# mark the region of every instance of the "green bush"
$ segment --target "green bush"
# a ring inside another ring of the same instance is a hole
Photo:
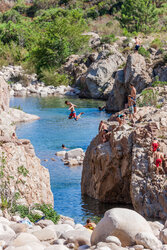
[[[155,106],[157,105],[157,101],[158,93],[156,92],[152,89],[146,89],[144,90],[143,90],[140,97],[137,101],[137,103],[139,107],[148,106]]]
[[[99,13],[96,6],[89,8],[86,13],[86,14],[88,18],[96,19],[99,15]]]
[[[138,53],[147,58],[151,57],[150,56],[150,52],[145,49],[144,47],[140,47],[138,51]]]
[[[54,71],[56,70],[52,69],[43,69],[41,73],[41,79],[47,86],[50,85],[57,87],[57,86],[64,85],[66,86],[70,84],[70,78],[69,80],[68,75],[64,74],[60,74]]]
[[[116,41],[117,39],[114,34],[109,34],[111,35],[103,35],[101,41],[101,43],[110,43],[110,44]]]
[[[167,54],[165,54],[163,58],[163,59],[166,64],[167,60]]]
[[[42,218],[43,217],[37,214],[33,214],[31,211],[34,209],[36,209],[42,211],[44,213],[45,219],[52,220],[55,224],[59,221],[60,217],[57,213],[52,207],[53,206],[45,204],[39,205],[41,204],[35,204],[35,205],[30,211],[29,207],[28,207],[24,205],[14,205],[11,211],[12,214],[19,213],[20,217],[23,218],[28,217],[30,221],[34,223],[36,221]]]
[[[159,81],[155,81],[152,85],[152,87],[162,87],[167,85],[167,82],[163,81],[165,82]]]
[[[153,48],[158,49],[162,47],[162,41],[158,38],[157,38],[153,40],[150,45],[152,49]]]

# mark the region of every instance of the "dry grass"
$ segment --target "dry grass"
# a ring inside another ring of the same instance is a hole
[[[109,15],[104,15],[106,16],[99,17],[95,20],[91,20],[89,23],[89,29],[90,31],[98,33],[101,37],[103,35],[107,35],[114,34],[116,36],[121,36],[122,34],[122,30],[118,21],[113,18],[113,17]]]

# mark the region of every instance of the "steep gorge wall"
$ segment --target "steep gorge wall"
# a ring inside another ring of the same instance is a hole
[[[127,204],[132,203],[136,211],[146,217],[160,218],[163,219],[167,216],[167,180],[165,183],[166,175],[161,175],[157,176],[155,172],[155,166],[153,163],[153,159],[151,149],[151,143],[153,134],[156,133],[161,145],[161,149],[165,152],[167,151],[167,127],[163,119],[167,119],[167,105],[159,111],[153,108],[144,108],[139,110],[138,118],[142,119],[140,122],[136,123],[135,127],[127,124],[118,129],[117,123],[113,120],[107,123],[108,129],[111,133],[110,137],[108,142],[101,144],[99,135],[94,138],[87,150],[83,166],[82,179],[82,193],[106,203],[113,203]]]
[[[9,108],[9,92],[7,84],[1,76],[0,81],[0,156],[1,158],[3,153],[6,162],[4,171],[6,176],[12,176],[15,178],[11,180],[11,192],[18,190],[21,195],[20,203],[26,204],[30,205],[36,203],[42,203],[53,204],[53,195],[51,191],[50,184],[50,178],[49,171],[45,167],[41,166],[40,161],[36,156],[32,145],[29,140],[21,140],[17,139],[17,135],[14,139],[12,135],[15,131],[15,126],[13,122],[12,112]],[[18,167],[23,166],[28,170],[28,176],[18,175]],[[38,119],[34,116],[28,119]],[[19,183],[15,184],[18,177],[19,179]],[[21,118],[18,116],[18,120]],[[22,113],[23,117],[23,111]]]

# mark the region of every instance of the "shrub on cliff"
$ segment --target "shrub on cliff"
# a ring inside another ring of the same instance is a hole
[[[158,93],[152,89],[147,89],[143,90],[138,100],[137,99],[137,103],[139,107],[148,106],[155,106],[157,105],[157,101]]]
[[[56,87],[60,85],[65,85],[65,86],[69,85],[71,81],[70,80],[68,76],[69,75],[63,74],[61,74],[57,72],[55,72],[55,69],[44,69],[42,70],[40,75],[41,75],[40,79],[46,84],[44,85],[51,85]]]
[[[138,53],[147,58],[150,57],[150,52],[145,49],[144,47],[140,47],[138,51]]]

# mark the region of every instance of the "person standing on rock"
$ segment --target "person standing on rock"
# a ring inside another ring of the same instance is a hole
[[[141,42],[139,38],[137,37],[135,37],[135,51],[136,53],[139,49],[141,45]]]
[[[162,161],[164,161],[163,153],[159,151],[161,150],[158,148],[156,153],[155,154],[155,160],[156,170],[156,174],[159,175],[159,171],[161,167],[162,170]]]
[[[98,128],[100,138],[102,142],[102,143],[106,142],[106,136],[108,132],[108,129],[106,124],[102,121],[101,121],[99,125],[99,130]]]
[[[84,114],[84,112],[82,112],[78,115],[76,115],[75,107],[77,107],[77,106],[68,101],[65,101],[65,104],[69,106],[69,109],[71,112],[68,118],[71,119],[73,118],[77,121],[79,119],[82,114]]]
[[[132,83],[130,83],[131,93],[130,95],[132,100],[133,100],[134,114],[137,112],[136,105],[136,89]]]

